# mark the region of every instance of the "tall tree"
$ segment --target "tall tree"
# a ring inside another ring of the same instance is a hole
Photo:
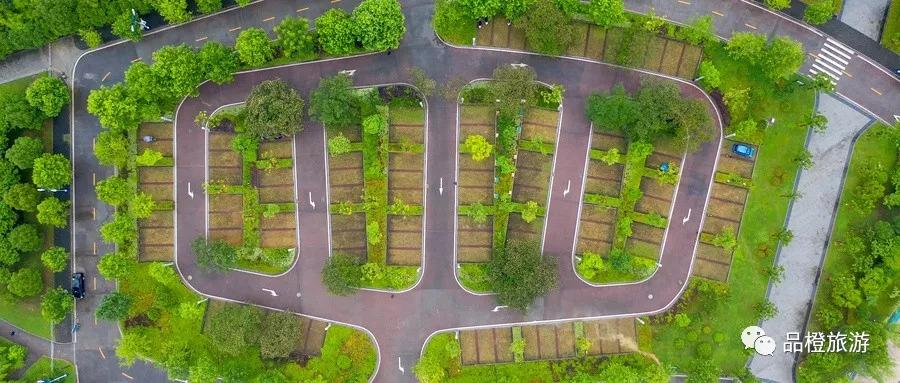
[[[619,131],[623,132],[638,119],[640,112],[638,105],[625,91],[624,87],[619,83],[607,94],[603,94],[595,93],[588,98],[586,112],[589,118],[597,129]]]
[[[134,301],[134,297],[118,291],[115,291],[103,296],[96,310],[95,314],[98,319],[109,321],[120,321],[126,319]]]
[[[74,309],[74,298],[69,292],[62,288],[57,287],[47,292],[43,297],[41,305],[41,314],[46,320],[53,324],[57,324],[63,321],[68,314]]]
[[[349,53],[354,50],[356,42],[353,23],[351,16],[340,8],[332,8],[315,19],[316,30],[318,38],[318,44],[325,53],[336,56]]]
[[[148,64],[142,61],[138,61],[131,64],[125,72],[125,83],[127,87],[127,93],[129,97],[137,101],[137,112],[143,119],[155,119],[161,115],[163,107],[167,109],[174,103],[174,99],[167,88],[164,84],[159,72]]]
[[[185,22],[191,19],[191,15],[187,9],[187,0],[155,0],[153,6],[168,23],[172,24]]]
[[[457,0],[463,9],[467,10],[469,14],[472,18],[492,18],[501,10],[502,4],[500,0]]]
[[[803,64],[805,54],[802,46],[799,42],[787,37],[782,36],[774,38],[769,46],[762,65],[764,71],[772,80],[785,79],[796,73]]]
[[[124,203],[134,195],[134,193],[128,183],[125,179],[117,176],[113,176],[98,182],[95,187],[95,191],[98,199],[112,206],[118,206]]]
[[[67,104],[69,100],[69,91],[67,86],[62,80],[54,76],[48,75],[39,77],[29,85],[26,91],[26,99],[30,105],[42,111],[46,117],[50,118],[55,117],[59,114],[63,106]]]
[[[315,39],[313,34],[309,29],[308,20],[304,18],[292,17],[285,17],[274,29],[276,36],[276,44],[281,47],[284,56],[293,59],[299,59],[309,57],[315,53]]]
[[[61,154],[51,154],[45,153],[34,161],[32,177],[34,184],[40,188],[53,189],[59,189],[69,185],[71,181],[71,162]]]
[[[363,0],[361,4],[354,9],[352,15],[352,20],[356,37],[361,43],[364,49],[378,51],[397,48],[406,31],[405,20],[398,0]]]
[[[41,200],[41,196],[34,185],[29,183],[21,183],[12,186],[3,196],[3,200],[8,206],[22,211],[31,212],[35,211]]]
[[[492,288],[497,294],[498,303],[523,311],[538,297],[546,294],[556,287],[557,281],[556,263],[553,257],[541,257],[540,246],[536,241],[509,241],[503,251],[496,252],[492,257],[488,265],[488,277]]]
[[[53,226],[59,228],[63,228],[68,225],[70,208],[70,201],[62,201],[55,197],[50,196],[37,205],[37,219],[41,224]]]
[[[128,90],[123,83],[119,83],[111,87],[102,86],[91,91],[88,97],[87,104],[87,110],[92,114],[98,117],[101,125],[106,128],[119,131],[128,131],[136,129],[140,119],[137,100],[128,94]]]
[[[239,65],[238,59],[234,51],[230,48],[217,41],[212,41],[204,44],[198,53],[198,57],[204,70],[206,77],[211,81],[217,84],[225,84],[233,81],[234,73],[238,69]]]
[[[11,274],[7,287],[10,292],[17,297],[23,298],[36,296],[42,292],[44,288],[42,274],[38,268],[23,268]]]
[[[302,131],[302,116],[304,103],[295,90],[282,80],[278,79],[261,82],[252,90],[246,102],[246,114],[245,121],[247,133],[259,140],[275,139],[284,136],[289,136]]]
[[[174,100],[185,96],[197,94],[197,87],[203,79],[204,72],[196,53],[193,49],[185,44],[164,46],[153,53],[153,70],[158,76],[164,88],[168,90],[168,98]]]
[[[266,31],[259,28],[249,28],[242,31],[238,36],[235,42],[235,49],[241,61],[246,65],[252,67],[256,67],[261,66],[270,61],[274,58],[275,51],[272,43]]]
[[[6,159],[21,169],[29,169],[33,167],[34,160],[42,155],[44,152],[43,143],[40,139],[24,136],[17,138],[9,149],[7,149],[5,155]]]
[[[551,2],[547,1],[536,1],[515,23],[525,30],[526,37],[530,46],[539,52],[554,55],[563,53],[573,41],[573,28],[571,19]]]
[[[342,74],[331,77],[321,79],[318,87],[310,95],[310,114],[315,117],[329,129],[342,129],[360,121],[359,100],[351,89],[352,81],[350,77]]]
[[[500,100],[499,110],[501,114],[508,116],[513,116],[524,106],[533,101],[538,88],[535,71],[530,67],[514,67],[510,65],[501,65],[494,70],[490,86],[495,97]]]
[[[13,247],[22,252],[30,252],[37,251],[42,246],[42,239],[35,225],[25,223],[17,226],[10,231],[7,235],[7,237]]]
[[[0,126],[3,130],[20,129],[40,129],[43,121],[45,117],[42,112],[30,105],[22,95],[12,92],[0,94]]]
[[[107,166],[113,166],[121,169],[124,168],[127,162],[131,145],[125,135],[117,131],[106,130],[99,133],[94,148],[94,154],[100,164]]]
[[[51,272],[62,272],[68,265],[69,254],[63,247],[50,247],[42,253],[41,260],[44,266]]]
[[[122,252],[114,252],[103,255],[97,265],[98,270],[103,277],[109,279],[119,279],[127,276],[131,274],[137,266],[137,261],[134,255]]]

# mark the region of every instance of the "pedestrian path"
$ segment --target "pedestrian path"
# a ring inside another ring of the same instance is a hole
[[[847,75],[846,68],[850,61],[854,56],[854,51],[840,43],[830,38],[828,38],[820,50],[815,56],[814,62],[809,70],[810,74],[815,75],[821,73],[828,75],[833,81],[832,82],[836,84],[843,75]]]

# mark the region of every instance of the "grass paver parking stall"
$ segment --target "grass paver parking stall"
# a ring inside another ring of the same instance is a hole
[[[489,82],[475,82],[462,91],[458,109],[458,134],[459,144],[457,248],[458,278],[461,284],[472,292],[488,292],[490,288],[487,278],[487,264],[493,252],[503,249],[508,241],[542,241],[544,218],[560,116],[557,105],[530,104],[521,108],[520,113],[512,117],[504,117],[486,95],[491,92]],[[488,146],[489,150],[478,149],[479,146]]]
[[[172,261],[174,253],[174,200],[173,189],[174,182],[173,163],[173,128],[171,123],[144,122],[140,125],[136,136],[137,140],[137,151],[139,158],[152,158],[148,160],[136,161],[137,171],[137,187],[138,191],[149,195],[154,201],[154,211],[148,218],[138,220],[138,259],[142,261]]]
[[[293,265],[296,255],[297,239],[294,167],[294,151],[292,138],[286,137],[271,140],[257,141],[244,132],[243,119],[243,106],[233,106],[219,111],[210,117],[207,141],[207,156],[208,176],[205,188],[208,201],[208,235],[210,239],[222,241],[236,248],[238,257],[236,268],[269,274],[278,274],[288,270]]]
[[[391,86],[389,87],[357,89],[357,95],[373,113],[365,117],[362,125],[352,125],[344,129],[328,128],[329,147],[340,140],[350,141],[346,149],[341,151],[330,150],[328,159],[332,245],[332,253],[355,256],[363,269],[362,287],[395,290],[401,290],[411,286],[417,279],[422,257],[423,235],[423,215],[425,112],[419,97],[409,87]],[[374,130],[364,131],[363,126],[368,126]]]

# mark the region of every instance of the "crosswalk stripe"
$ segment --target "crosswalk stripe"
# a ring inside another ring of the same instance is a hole
[[[846,65],[845,64],[841,64],[834,61],[831,58],[823,56],[821,54],[816,57],[818,58],[828,62],[841,70],[846,69]]]
[[[845,65],[845,66],[849,64],[849,62],[831,52],[830,50],[826,50],[824,49],[819,52],[829,56],[835,60],[839,61]]]
[[[849,59],[853,58],[838,48],[832,46],[827,43],[825,43],[821,50],[822,51],[828,51],[842,56],[849,60]]]
[[[847,52],[849,54],[854,54],[855,52],[841,43],[837,41],[830,38],[826,38],[826,42],[827,41],[840,48]]]
[[[813,68],[818,69],[820,72],[825,74],[835,79],[835,80],[839,80],[839,77],[836,75],[818,66],[817,64],[813,64]]]
[[[815,63],[822,65],[825,68],[831,71],[837,75],[840,76],[841,72],[841,69],[838,69],[833,67],[827,63],[821,60],[817,59],[816,58]]]

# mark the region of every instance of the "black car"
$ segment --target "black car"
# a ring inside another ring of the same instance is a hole
[[[73,296],[77,299],[82,299],[85,295],[85,280],[84,273],[79,272],[72,275],[72,281],[72,288],[71,286]]]

